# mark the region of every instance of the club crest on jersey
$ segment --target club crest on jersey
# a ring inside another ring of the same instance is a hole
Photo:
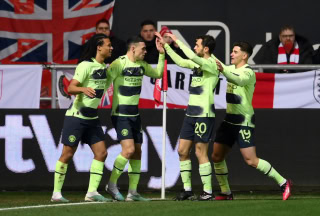
[[[314,83],[313,92],[315,100],[319,103],[320,103],[320,70],[316,70],[315,72]]]

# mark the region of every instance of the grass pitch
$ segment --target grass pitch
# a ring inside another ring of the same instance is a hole
[[[178,202],[171,199],[177,194],[171,192],[166,194],[166,200],[159,200],[161,194],[157,192],[143,194],[145,197],[157,199],[150,202],[123,202],[101,203],[83,203],[85,192],[64,192],[64,196],[72,202],[67,204],[56,204],[50,202],[51,192],[0,192],[0,215],[9,216],[13,215],[18,216],[22,215],[25,216],[59,216],[66,215],[75,216],[84,215],[123,216],[134,216],[138,215],[145,216],[199,216],[204,215],[229,216],[277,216],[275,215],[288,216],[297,215],[316,216],[320,216],[320,193],[316,192],[302,192],[293,194],[288,201],[282,201],[282,195],[278,192],[256,192],[235,192],[235,200],[231,201],[208,201],[204,202],[194,201],[188,201]],[[107,194],[102,192],[103,196]]]

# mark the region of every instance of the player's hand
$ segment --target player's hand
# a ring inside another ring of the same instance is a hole
[[[218,60],[216,60],[217,68],[220,72],[224,72],[222,71],[224,70],[222,65],[221,64]]]
[[[158,53],[164,54],[165,53],[163,45],[160,41],[160,40],[157,36],[156,40],[156,44],[157,50],[160,52]]]
[[[155,36],[156,36],[158,40],[159,38],[159,41],[163,47],[165,43],[165,42],[163,38],[160,34],[159,32],[155,32]]]
[[[175,43],[177,39],[177,38],[174,34],[168,33],[167,34]]]
[[[96,94],[95,90],[89,87],[84,87],[82,91],[85,95],[91,98],[94,98]]]

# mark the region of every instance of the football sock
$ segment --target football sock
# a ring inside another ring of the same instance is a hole
[[[93,192],[97,191],[99,185],[102,177],[103,173],[104,162],[103,162],[93,159],[90,170],[90,178],[88,192]]]
[[[228,181],[228,170],[225,159],[223,161],[216,163],[214,163],[214,168],[216,177],[220,187],[221,191],[221,193],[229,195],[231,192]]]
[[[191,191],[191,173],[192,171],[191,160],[188,160],[184,161],[180,161],[180,171],[181,177],[184,187],[185,191]]]
[[[110,181],[111,182],[114,184],[116,184],[118,179],[122,173],[128,161],[128,159],[127,159],[120,154],[119,154],[116,159],[114,163],[114,166],[111,174]]]
[[[199,171],[203,185],[203,190],[208,193],[212,194],[212,170],[211,163],[209,162],[202,164],[199,165]]]
[[[54,192],[61,192],[62,187],[65,179],[65,175],[67,171],[68,164],[63,163],[58,160],[56,164],[55,172],[54,177]]]
[[[257,169],[269,177],[273,179],[280,185],[284,183],[285,183],[286,179],[285,179],[272,167],[270,163],[260,158],[258,164]]]
[[[141,160],[136,160],[130,159],[129,162],[128,172],[129,180],[129,190],[131,194],[135,194],[133,193],[137,190],[137,186],[139,182],[140,177],[141,165]]]

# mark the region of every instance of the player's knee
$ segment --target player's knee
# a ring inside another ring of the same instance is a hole
[[[70,151],[71,152],[67,151],[65,152],[63,152],[59,160],[65,163],[68,163],[73,157],[74,153]]]
[[[178,149],[178,154],[180,159],[184,159],[188,157],[188,152],[184,149]]]
[[[211,156],[214,163],[218,163],[224,160],[224,157],[220,154],[215,153],[213,152]]]
[[[204,157],[207,157],[207,152],[200,149],[196,149],[195,153],[197,158],[200,159]]]
[[[129,147],[125,149],[124,148],[123,152],[126,158],[130,158],[134,155],[135,151],[135,148],[133,147]]]
[[[105,159],[106,159],[108,154],[106,149],[105,151],[104,149],[104,151],[99,152],[97,156],[101,161],[105,161]]]
[[[258,167],[257,166],[257,165],[253,159],[244,158],[246,159],[244,159],[246,163],[246,164],[254,168]]]
[[[107,156],[107,151],[106,150],[102,150],[104,151],[94,152],[94,158],[99,161],[105,161],[105,160]]]

